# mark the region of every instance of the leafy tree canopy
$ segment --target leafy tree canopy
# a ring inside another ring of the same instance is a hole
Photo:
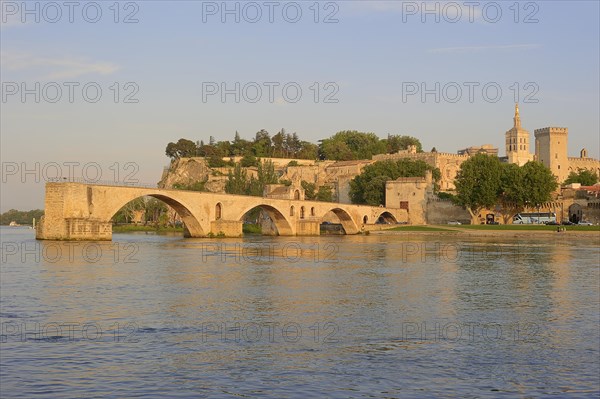
[[[584,186],[590,186],[598,183],[598,175],[594,172],[592,172],[586,169],[578,169],[577,172],[572,171],[564,182],[563,184],[565,185],[573,183],[579,183]]]
[[[515,164],[502,164],[497,157],[482,154],[478,154],[461,163],[461,168],[455,181],[457,202],[462,205],[470,212],[473,223],[478,223],[478,216],[480,209],[491,208],[498,204],[502,205],[505,224],[516,214],[528,206],[532,207],[550,200],[552,193],[557,187],[556,179],[548,168],[538,162],[531,161],[520,167]]]
[[[320,150],[322,159],[338,160],[370,159],[373,155],[385,153],[387,148],[386,142],[382,140],[374,133],[367,133],[356,131],[340,131],[329,138],[322,140]]]

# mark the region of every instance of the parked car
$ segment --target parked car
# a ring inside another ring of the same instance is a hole
[[[448,221],[448,223],[446,224],[451,225],[461,225],[462,223],[458,221],[454,220],[452,221]]]
[[[568,220],[564,220],[563,222],[562,220],[562,225],[574,225],[574,223]]]
[[[554,221],[547,221],[549,222],[545,222],[544,224],[549,225],[554,225],[552,226],[561,225],[558,222]]]
[[[586,226],[593,226],[593,223],[586,221],[581,221],[577,223],[577,225]]]

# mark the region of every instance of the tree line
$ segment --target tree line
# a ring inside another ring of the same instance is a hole
[[[209,167],[233,166],[222,158],[241,156],[247,159],[266,158],[281,158],[342,161],[347,160],[369,159],[374,155],[386,153],[392,153],[406,149],[411,145],[415,146],[419,152],[423,150],[419,140],[411,136],[395,135],[389,135],[384,139],[380,139],[376,134],[356,131],[341,131],[328,138],[321,140],[318,145],[307,141],[301,140],[296,133],[287,133],[283,128],[275,135],[271,136],[268,131],[262,129],[256,133],[252,140],[242,139],[237,131],[232,140],[217,141],[211,135],[207,144],[202,140],[196,142],[183,138],[167,144],[165,154],[172,160],[185,157],[205,157],[209,159]]]
[[[499,205],[505,223],[509,222],[515,214],[522,212],[526,207],[538,207],[552,199],[552,193],[557,189],[558,185],[556,178],[549,169],[539,162],[531,161],[522,166],[515,164],[502,163],[497,157],[479,153],[462,163],[455,182],[456,192],[454,199],[456,203],[465,207],[469,211],[474,225],[479,223],[478,214],[484,209],[491,209]]]
[[[19,224],[24,225],[31,225],[34,218],[35,218],[37,223],[40,219],[44,212],[45,211],[39,209],[27,211],[20,211],[12,209],[0,215],[0,225],[9,225],[13,221]]]

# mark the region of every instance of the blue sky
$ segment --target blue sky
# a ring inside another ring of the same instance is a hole
[[[139,165],[134,177],[143,182],[156,183],[169,159],[163,154],[167,143],[183,137],[195,140],[232,139],[236,130],[249,139],[263,127],[273,134],[283,128],[313,142],[345,128],[374,132],[384,138],[388,133],[413,135],[421,140],[425,149],[452,152],[471,145],[494,144],[504,155],[504,132],[512,126],[515,90],[518,85],[522,125],[530,131],[547,126],[569,127],[569,153],[575,157],[584,146],[592,157],[599,157],[599,1],[481,2],[472,8],[472,22],[465,2],[399,2],[361,1],[274,3],[273,23],[269,22],[267,3],[227,3],[227,8],[239,7],[239,23],[229,14],[222,23],[223,2],[177,1],[118,2],[119,15],[115,24],[115,2],[76,2],[71,23],[68,9],[58,2],[62,17],[43,2],[26,2],[29,11],[39,9],[39,23],[34,12],[24,14],[21,2],[2,2],[1,40],[2,66],[1,158],[4,166],[0,210],[42,208],[44,174],[53,175],[49,163],[57,163],[68,173],[65,162],[78,162],[74,176],[81,177],[84,164],[94,162],[101,166],[103,180],[114,180],[116,168],[122,181],[128,161]],[[232,88],[254,82],[264,90],[259,102],[248,102],[256,93],[250,89],[236,104],[233,93],[226,96],[202,94],[207,82]],[[440,99],[437,103],[434,95],[406,94],[408,87],[435,89],[438,82]],[[82,86],[103,90],[97,103],[84,100]],[[303,90],[298,102],[289,102],[295,92],[285,97],[281,87],[290,84]],[[21,98],[22,86],[34,90],[39,82],[40,103],[36,103],[33,93]],[[269,102],[267,82],[274,82],[274,101]],[[435,14],[423,14],[423,6],[439,10],[437,23]],[[257,4],[263,17],[251,24]],[[326,94],[334,94],[337,103],[324,102]],[[297,23],[291,23],[297,9],[303,12]],[[73,102],[69,102],[67,81],[73,88]],[[127,14],[139,22],[123,23]],[[138,103],[124,103],[127,93]],[[336,23],[322,22],[331,13]],[[474,88],[472,101],[465,81]],[[497,86],[503,93],[493,103]],[[56,99],[55,86],[61,87],[62,95]],[[21,176],[24,167],[35,172]],[[92,23],[98,8],[103,13]],[[463,91],[457,101],[456,86]],[[482,87],[492,88],[485,97]],[[528,93],[537,103],[526,101]],[[319,23],[314,22],[317,7]]]

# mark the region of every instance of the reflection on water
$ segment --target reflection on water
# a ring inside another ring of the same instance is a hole
[[[205,240],[146,234],[115,235],[113,243],[36,242],[30,230],[2,229],[1,301],[2,343],[0,389],[3,397],[232,397],[260,395],[270,397],[532,397],[553,394],[559,397],[597,397],[599,390],[599,252],[597,235],[571,241],[567,235],[535,237],[531,239],[415,236],[365,236],[288,238],[254,237],[243,239]]]

